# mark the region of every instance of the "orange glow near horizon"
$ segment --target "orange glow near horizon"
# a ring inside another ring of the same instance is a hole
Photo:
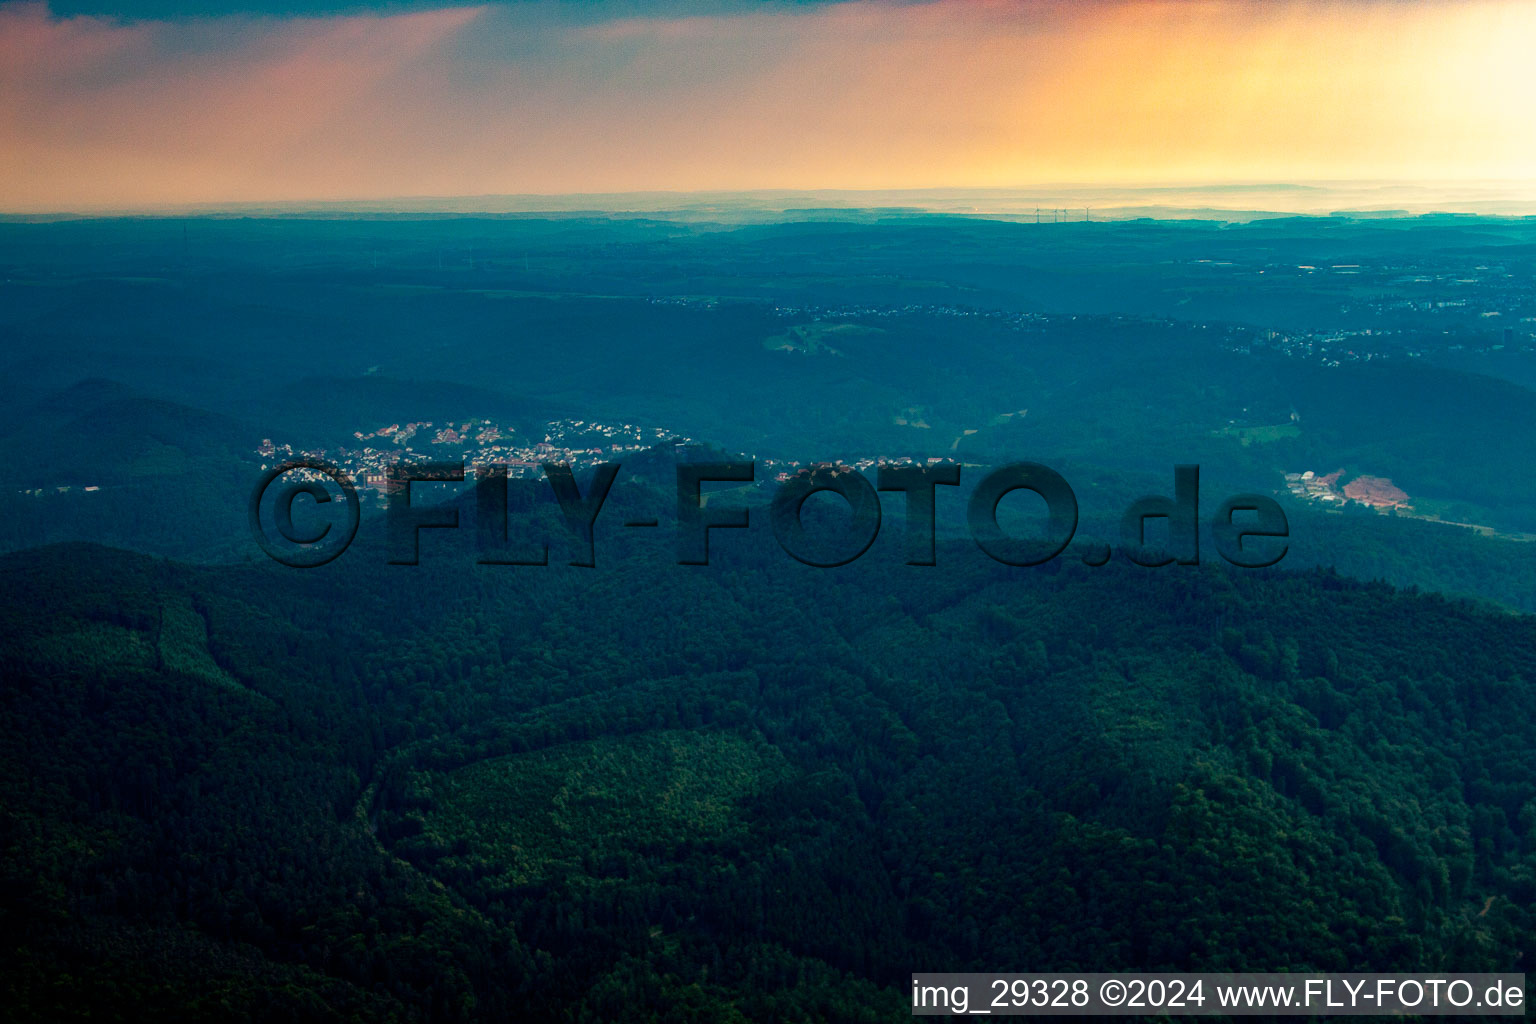
[[[1528,108],[1536,93],[1536,5],[1510,0],[1276,0],[1174,0],[1011,3],[960,0],[896,6],[859,2],[682,17],[570,18],[548,5],[462,7],[400,14],[302,18],[212,17],[152,23],[53,17],[41,3],[0,6],[0,210],[15,211],[126,208],[165,204],[656,190],[1014,187],[1046,182],[1141,184],[1372,179],[1443,181],[1536,179],[1536,131]]]

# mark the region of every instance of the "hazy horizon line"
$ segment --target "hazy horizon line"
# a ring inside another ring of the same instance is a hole
[[[866,188],[652,189],[605,192],[429,194],[374,197],[209,201],[183,203],[78,205],[66,209],[0,208],[0,217],[7,221],[182,217],[191,216],[488,216],[573,215],[698,217],[702,215],[757,219],[766,215],[845,214],[933,214],[1005,219],[1085,219],[1250,220],[1280,217],[1411,217],[1437,214],[1510,217],[1536,216],[1536,184],[1528,180],[1498,179],[1431,182],[1378,179],[1321,180],[1118,184],[1057,182],[1012,186],[944,186],[921,188]]]

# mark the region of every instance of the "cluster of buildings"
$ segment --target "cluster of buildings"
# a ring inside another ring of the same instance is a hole
[[[993,321],[1016,327],[1049,323],[1053,318],[1047,314],[1004,310],[985,310],[971,307],[942,304],[908,304],[897,306],[826,306],[814,304],[796,305],[775,304],[773,311],[780,317],[818,321],[876,318],[883,319],[907,316],[919,316]],[[1070,316],[1061,319],[1076,319]]]
[[[1250,355],[1256,349],[1266,349],[1292,359],[1314,360],[1325,366],[1335,367],[1352,362],[1366,362],[1401,353],[1415,359],[1423,355],[1421,351],[1403,348],[1393,332],[1370,328],[1352,330],[1280,332],[1266,331],[1240,345],[1233,346],[1233,350]]]
[[[1287,488],[1292,495],[1303,500],[1340,506],[1353,502],[1380,511],[1397,510],[1412,511],[1408,495],[1386,478],[1362,475],[1354,478],[1341,487],[1340,482],[1345,474],[1343,469],[1324,475],[1319,475],[1312,471],[1285,474]]]
[[[542,476],[542,462],[570,463],[575,468],[620,460],[628,454],[646,450],[663,443],[686,444],[692,440],[665,429],[628,424],[566,419],[546,422],[542,438],[520,437],[515,430],[481,418],[440,424],[429,422],[394,423],[374,431],[353,433],[354,444],[336,449],[302,449],[265,438],[256,450],[264,469],[295,459],[307,458],[327,462],[347,473],[361,492],[371,492],[380,501],[387,492],[389,467],[397,462],[464,462],[466,469],[489,462],[506,465],[510,477]],[[839,467],[839,471],[875,473],[880,465],[924,466],[951,461],[939,456],[862,457],[837,463],[748,456],[754,461],[757,485],[778,484],[816,468]],[[320,473],[298,470],[296,475],[319,480]]]
[[[84,493],[90,493],[99,492],[102,488],[98,485],[88,485],[77,488],[71,485],[59,485],[51,487],[42,487],[22,489],[19,493],[38,497],[48,494],[65,494],[77,489]]]
[[[1288,358],[1315,361],[1325,366],[1335,367],[1348,363],[1397,358],[1417,359],[1439,352],[1453,353],[1466,351],[1488,354],[1510,349],[1536,354],[1536,335],[1531,328],[1536,322],[1535,317],[1522,320],[1523,328],[1506,326],[1499,332],[1473,340],[1464,335],[1446,335],[1439,339],[1427,339],[1423,331],[1410,332],[1380,328],[1338,329],[1326,331],[1259,332],[1235,339],[1227,345],[1229,350],[1247,355],[1266,350]],[[1480,319],[1491,319],[1486,313]]]
[[[1246,354],[1264,350],[1290,358],[1313,361],[1329,366],[1391,358],[1417,359],[1442,353],[1490,354],[1510,350],[1536,354],[1536,289],[1528,273],[1516,273],[1506,266],[1480,265],[1471,268],[1428,262],[1421,266],[1341,264],[1329,265],[1270,265],[1246,270],[1269,275],[1348,275],[1360,278],[1339,292],[1341,321],[1368,322],[1373,326],[1342,326],[1326,330],[1257,331],[1231,341],[1227,347]]]
[[[1293,496],[1307,500],[1336,504],[1343,504],[1347,501],[1336,485],[1345,472],[1341,469],[1321,477],[1312,470],[1296,473],[1285,473],[1286,487]]]
[[[832,468],[839,472],[873,473],[882,465],[901,466],[919,466],[934,465],[954,461],[940,456],[924,457],[899,456],[895,457],[865,457],[838,462],[812,462],[767,458],[756,460],[759,480],[771,480],[782,483],[801,473],[806,473],[816,469]]]
[[[337,448],[305,449],[264,439],[256,450],[264,469],[297,458],[318,459],[335,465],[351,476],[360,489],[383,493],[387,485],[389,467],[398,462],[463,462],[468,466],[493,462],[507,466],[509,477],[538,475],[543,462],[563,462],[578,466],[617,460],[626,454],[650,448],[660,442],[680,439],[673,431],[631,424],[566,419],[547,422],[537,440],[489,419],[478,418],[439,424],[428,421],[396,423],[368,432],[354,431],[353,443]]]

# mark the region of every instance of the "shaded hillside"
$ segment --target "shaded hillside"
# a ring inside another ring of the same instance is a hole
[[[3,543],[9,549],[65,540],[89,540],[186,557],[208,557],[227,553],[240,533],[245,518],[245,502],[260,468],[253,451],[255,429],[220,414],[138,394],[118,383],[92,379],[75,384],[15,418],[0,440],[0,517],[8,526]]]
[[[192,1018],[229,1019],[222,1004],[308,1019],[467,1018],[512,1012],[633,1019],[688,1011],[703,1019],[903,1019],[906,973],[923,969],[1517,969],[1536,936],[1536,643],[1528,621],[1322,575],[1066,568],[1010,571],[946,547],[938,570],[870,563],[819,573],[742,542],[705,570],[657,564],[638,545],[600,570],[484,572],[445,555],[435,571],[344,560],[317,572],[194,568],[85,545],[22,553],[0,560],[3,686],[0,763],[8,998],[19,1017],[114,1016],[129,998]]]

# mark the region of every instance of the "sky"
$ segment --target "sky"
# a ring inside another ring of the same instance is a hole
[[[465,6],[340,4],[301,0],[208,9],[184,1],[35,3],[0,1],[0,211],[89,211],[189,204],[673,190],[1020,188],[1042,183],[1126,185],[1377,180],[1531,184],[1536,177],[1536,2],[1498,0],[937,0],[933,2],[504,2]]]

